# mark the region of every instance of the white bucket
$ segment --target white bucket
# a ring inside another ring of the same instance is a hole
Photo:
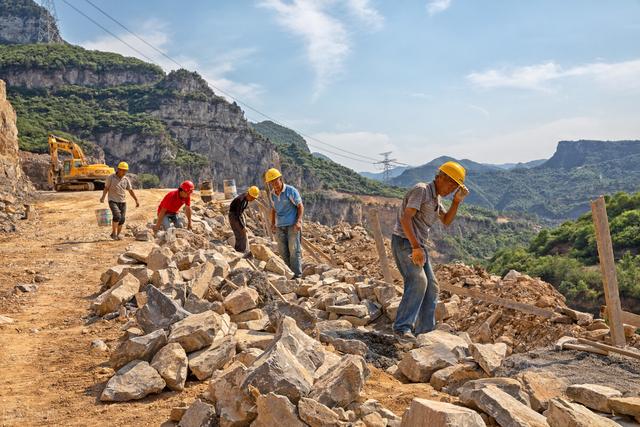
[[[234,179],[230,179],[228,180],[224,180],[223,182],[224,194],[225,199],[232,199],[236,197],[237,195],[237,190],[236,186],[235,181]]]

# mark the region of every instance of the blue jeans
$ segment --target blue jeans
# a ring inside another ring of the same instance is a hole
[[[289,226],[277,227],[276,232],[276,238],[280,255],[293,272],[296,278],[302,276],[301,257],[301,232],[294,230],[294,225]]]
[[[168,230],[169,229],[171,224],[173,223],[175,228],[184,228],[184,224],[182,220],[179,218],[177,214],[170,214],[168,213],[163,217],[162,224],[164,230]]]
[[[392,239],[392,251],[397,265],[404,281],[404,293],[401,300],[393,327],[394,331],[401,333],[408,331],[413,331],[417,335],[431,331],[435,328],[435,309],[437,304],[439,289],[428,255],[427,249],[423,247],[426,255],[426,262],[423,267],[417,266],[411,260],[412,248],[408,239],[393,234]]]

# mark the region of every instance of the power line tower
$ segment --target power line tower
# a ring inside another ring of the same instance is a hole
[[[383,182],[389,183],[391,177],[390,174],[391,169],[395,166],[397,159],[392,159],[389,157],[392,152],[379,153],[385,158],[381,161],[375,163],[383,165]]]
[[[40,22],[37,41],[40,43],[52,43],[58,36],[57,30],[58,20],[54,2],[53,0],[40,0],[40,5],[44,9],[40,16]],[[50,15],[48,17],[47,11]]]

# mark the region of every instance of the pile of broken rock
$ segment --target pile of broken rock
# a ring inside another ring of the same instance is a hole
[[[222,212],[210,206],[194,206],[194,233],[172,229],[154,236],[145,228],[133,229],[136,240],[102,276],[102,290],[92,303],[92,321],[117,319],[124,334],[113,350],[98,340],[93,347],[109,356],[109,365],[115,370],[99,397],[103,402],[120,402],[144,397],[165,390],[183,391],[187,380],[209,381],[208,391],[190,406],[173,408],[169,418],[182,426],[233,425],[340,426],[541,425],[586,425],[562,423],[568,419],[589,419],[604,423],[610,421],[586,408],[602,411],[603,405],[594,408],[592,393],[588,399],[571,394],[566,384],[556,378],[527,374],[517,379],[492,377],[514,347],[508,340],[479,340],[465,332],[454,333],[459,322],[450,298],[439,306],[440,319],[447,318],[450,324],[441,323],[436,331],[418,336],[415,343],[398,345],[389,333],[402,293],[398,287],[367,277],[356,269],[304,262],[303,279],[293,280],[291,272],[275,253],[271,242],[251,233],[251,258],[244,257],[229,246],[232,238]],[[429,383],[436,389],[451,395],[450,403],[415,398],[404,414],[397,414],[363,394],[371,369],[383,369],[405,382]],[[637,415],[638,398],[610,394],[609,413]],[[458,300],[459,308],[465,309],[466,300]]]

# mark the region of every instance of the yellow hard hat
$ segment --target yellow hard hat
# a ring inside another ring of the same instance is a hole
[[[466,171],[464,167],[458,163],[453,161],[448,161],[439,167],[439,170],[443,172],[461,186],[464,186],[465,177],[466,175]]]
[[[256,186],[251,186],[248,190],[248,194],[254,198],[258,198],[260,193],[260,191],[258,187]]]
[[[282,175],[278,169],[272,168],[266,172],[265,177],[266,182],[268,183],[282,176]]]
[[[129,170],[129,168],[128,163],[124,162],[120,162],[118,165],[117,169],[125,170]]]

